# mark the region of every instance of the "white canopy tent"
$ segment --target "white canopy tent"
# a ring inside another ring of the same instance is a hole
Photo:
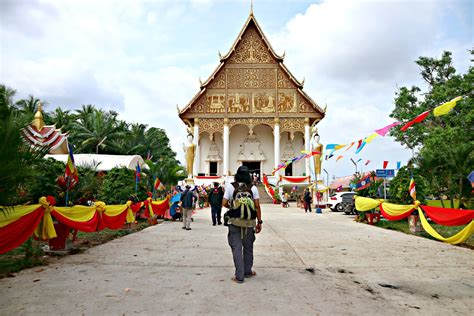
[[[137,161],[141,169],[147,169],[148,167],[145,163],[142,157],[138,155],[116,155],[94,154],[74,154],[75,165],[84,167],[91,166],[97,166],[97,171],[109,171],[115,167],[125,167],[131,170],[135,170],[137,163]],[[68,158],[68,154],[58,154],[54,155],[46,155],[45,158],[52,158],[62,162],[67,163]]]

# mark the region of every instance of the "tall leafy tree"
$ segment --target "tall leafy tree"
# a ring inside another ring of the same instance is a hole
[[[419,168],[422,174],[431,179],[427,192],[435,196],[445,194],[450,197],[452,207],[454,197],[465,201],[469,199],[470,192],[466,188],[466,177],[474,168],[473,156],[474,144],[474,102],[473,98],[474,74],[474,69],[471,65],[466,74],[458,74],[452,64],[451,52],[444,52],[440,58],[420,57],[416,62],[420,69],[420,73],[427,86],[427,92],[416,86],[409,88],[403,87],[396,93],[395,108],[390,116],[401,121],[408,121],[416,116],[458,96],[464,97],[448,115],[437,117],[429,115],[425,121],[412,127],[404,133],[398,128],[392,129],[391,134],[400,142],[414,151],[415,161],[419,163],[413,168]]]

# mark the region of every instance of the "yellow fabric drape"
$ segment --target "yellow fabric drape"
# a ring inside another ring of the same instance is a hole
[[[35,205],[19,206],[11,207],[11,208],[4,211],[5,212],[0,212],[0,228],[6,226],[22,217],[31,213],[38,209],[42,205],[40,204],[33,204]],[[1,207],[4,208],[6,207]]]
[[[135,217],[134,215],[131,207],[132,203],[131,201],[127,201],[126,206],[127,206],[127,210],[126,223],[133,223],[135,221]]]
[[[474,231],[474,221],[472,221],[456,234],[450,237],[446,238],[440,235],[429,223],[426,219],[421,208],[418,207],[418,211],[421,223],[424,230],[433,237],[441,241],[446,242],[452,244],[456,244],[461,243],[468,239]]]
[[[107,205],[105,208],[105,214],[108,216],[113,217],[118,215],[124,212],[128,208],[127,205]]]
[[[359,211],[363,212],[371,210],[379,206],[382,203],[378,200],[377,200],[365,197],[357,196],[355,198],[355,202],[356,210]]]
[[[95,214],[96,210],[96,206],[84,206],[76,205],[78,206],[68,207],[55,207],[54,209],[61,215],[72,221],[81,222],[86,222],[92,219]]]
[[[392,216],[399,216],[411,211],[418,206],[412,205],[400,205],[389,203],[382,203],[383,210],[389,215]]]
[[[50,212],[51,214],[51,208],[50,204],[46,198],[47,197],[40,197],[39,201],[44,210],[43,218],[41,222],[38,226],[35,231],[35,236],[42,239],[43,240],[51,239],[57,237],[56,231],[55,230],[53,221]]]

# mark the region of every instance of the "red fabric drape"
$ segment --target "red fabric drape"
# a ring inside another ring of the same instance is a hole
[[[464,210],[445,208],[431,206],[427,206],[423,205],[421,207],[424,212],[429,216],[431,220],[438,224],[448,226],[458,226],[465,225],[471,222],[474,218],[474,210]]]
[[[137,202],[139,203],[135,203],[131,205],[131,208],[133,213],[137,213],[141,208],[144,204],[143,202]]]
[[[395,216],[390,215],[384,211],[382,202],[379,206],[381,212],[384,218],[388,219],[386,220],[395,221],[400,220],[407,217],[412,214],[415,209],[413,209],[410,211],[401,215]]]
[[[31,236],[43,217],[44,211],[43,207],[39,207],[39,208],[31,213],[24,216],[6,226],[0,228],[0,254],[7,252],[19,246],[24,242]]]
[[[308,176],[304,177],[294,177],[280,176],[280,180],[282,180],[282,179],[288,182],[296,183],[309,182],[309,178]]]
[[[69,219],[63,216],[59,213],[57,211],[53,210],[51,213],[58,221],[70,227],[78,230],[84,232],[96,232],[98,227],[99,217],[98,219],[99,216],[96,211],[92,219],[86,222],[80,222],[72,221]]]
[[[123,226],[126,220],[127,213],[127,209],[126,208],[123,212],[116,216],[111,217],[106,215],[107,214],[102,214],[101,222],[103,223],[106,228],[113,229],[121,229]]]
[[[161,203],[157,205],[152,203],[152,208],[155,215],[159,216],[164,217],[165,214],[167,209],[169,208],[169,205],[168,198]]]

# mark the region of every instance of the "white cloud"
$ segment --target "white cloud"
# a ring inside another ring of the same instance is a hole
[[[393,121],[388,117],[393,108],[393,101],[397,87],[405,85],[420,85],[419,71],[414,62],[419,56],[439,56],[443,50],[452,50],[456,48],[468,49],[470,43],[452,39],[445,31],[447,22],[441,18],[442,13],[449,16],[448,9],[458,9],[454,6],[445,7],[442,2],[436,1],[348,1],[328,0],[321,3],[311,5],[303,14],[299,14],[289,21],[279,33],[270,35],[270,40],[278,51],[286,50],[285,63],[299,79],[306,77],[305,91],[321,106],[328,105],[327,114],[319,126],[322,143],[349,143],[370,135],[376,129],[387,125]],[[351,150],[347,152],[336,152],[336,156],[344,154],[345,158],[336,163],[334,159],[324,163],[328,171],[339,176],[351,174],[355,168],[348,158],[354,157],[373,160],[372,168],[381,168],[383,159],[391,161],[393,167],[397,161],[406,162],[412,154],[390,138],[378,137],[357,155]],[[456,56],[467,60],[467,54]],[[461,64],[466,65],[465,60]]]
[[[176,104],[184,107],[199,89],[198,78],[207,79],[218,63],[217,49],[226,52],[246,18],[248,5],[242,13],[241,23],[237,23],[235,12],[229,12],[229,7],[240,8],[240,4],[208,0],[176,1],[121,1],[116,0],[86,1],[22,1],[0,0],[0,22],[1,56],[0,81],[20,91],[22,97],[30,93],[50,102],[50,110],[56,106],[79,108],[83,103],[118,110],[121,119],[165,128],[175,151],[182,159],[181,144],[185,139],[185,129],[176,112]],[[304,12],[286,21],[269,15],[261,25],[271,25],[280,32],[267,35],[278,52],[286,51],[286,65],[299,78],[307,77],[305,89],[320,105],[328,104],[327,116],[320,124],[321,142],[349,142],[368,135],[375,129],[391,122],[388,116],[393,107],[393,97],[397,86],[418,84],[418,70],[413,61],[419,56],[439,56],[443,49],[454,50],[456,63],[465,68],[468,63],[466,51],[472,42],[472,28],[469,36],[453,34],[452,29],[469,29],[473,14],[462,9],[455,0],[447,5],[440,1],[339,1],[329,0],[309,6]],[[361,157],[373,160],[403,160],[410,156],[394,140],[378,138],[361,152]],[[325,165],[333,173],[344,175],[353,172],[353,165],[344,158],[336,164],[334,160]],[[258,2],[257,19],[261,10],[276,5],[270,2]],[[457,24],[446,27],[454,19]]]

